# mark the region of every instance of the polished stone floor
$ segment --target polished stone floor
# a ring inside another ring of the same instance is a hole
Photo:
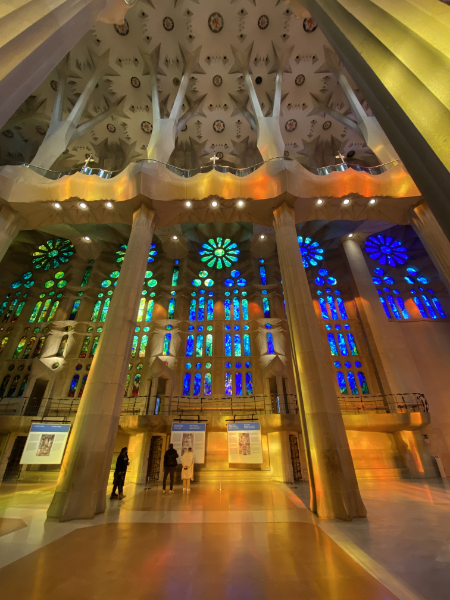
[[[317,520],[308,510],[308,487],[304,484],[289,485],[270,483],[194,483],[190,495],[183,495],[179,487],[174,495],[162,495],[160,488],[146,489],[142,486],[127,485],[125,501],[110,501],[108,511],[91,522],[79,521],[61,524],[44,520],[54,489],[54,485],[6,484],[0,485],[0,588],[5,598],[41,600],[83,598],[102,599],[111,595],[135,599],[188,600],[275,599],[342,600],[448,600],[450,595],[450,489],[440,481],[385,481],[360,481],[363,496],[370,518],[349,523]]]

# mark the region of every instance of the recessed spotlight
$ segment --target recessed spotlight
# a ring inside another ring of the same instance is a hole
[[[111,202],[107,202],[106,205],[106,207],[111,208],[112,208],[113,204]]]
[[[172,237],[173,240],[178,240],[178,236],[175,235],[173,236]]]
[[[83,202],[79,204],[79,207],[83,209],[87,208],[87,207],[86,203]]]
[[[244,202],[241,200],[237,202],[238,207],[242,207],[244,206]]]
[[[344,205],[348,205],[350,202],[350,200],[349,199],[345,199],[343,202]]]
[[[318,206],[319,205],[323,204],[323,200],[322,199],[318,199],[317,202]]]
[[[86,236],[83,238],[85,241],[90,241],[90,237]]]
[[[371,199],[369,203],[372,204],[373,204],[377,201],[375,199]]]
[[[347,236],[350,238],[353,237],[353,233],[351,233]]]
[[[192,203],[189,201],[188,200],[185,204],[185,206],[189,208],[190,206],[191,208]]]
[[[260,237],[261,240],[265,239],[265,235],[261,234]]]
[[[62,206],[58,203],[55,203],[54,206],[56,209],[60,209],[61,207]]]
[[[218,202],[217,201],[213,201],[211,204],[212,207],[216,207],[218,206]]]

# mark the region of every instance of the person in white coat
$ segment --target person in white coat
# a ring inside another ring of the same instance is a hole
[[[194,455],[191,448],[188,448],[187,452],[184,453],[181,459],[182,466],[182,470],[181,474],[183,483],[183,493],[187,492],[188,494],[190,491],[190,481],[193,480],[194,474]]]

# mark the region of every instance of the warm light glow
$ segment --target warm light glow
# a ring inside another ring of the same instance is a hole
[[[260,235],[260,239],[262,240],[265,239],[265,235],[261,234],[263,235]]]
[[[175,235],[173,236],[172,237],[173,240],[178,240],[178,236]]]
[[[107,202],[106,205],[108,208],[112,208],[113,204],[111,202]]]
[[[322,199],[318,199],[317,202],[318,206],[319,205],[323,204],[323,200]]]
[[[369,203],[372,204],[373,204],[377,201],[375,199],[371,199]]]
[[[241,200],[240,201],[239,200],[237,204],[239,207],[243,207],[244,206],[244,202]]]
[[[218,202],[217,201],[213,201],[211,204],[212,207],[216,207],[218,206]]]
[[[190,206],[191,208],[191,202],[189,201],[188,200],[185,204],[185,206],[189,208]]]
[[[343,202],[344,205],[348,205],[350,202],[350,200],[349,199],[345,199]]]
[[[90,238],[87,236],[86,235],[83,239],[86,241],[90,241]]]
[[[87,207],[86,203],[83,202],[79,204],[79,207],[83,209],[87,208]]]
[[[58,203],[55,203],[54,206],[56,209],[60,209],[61,207],[62,206]]]
[[[353,237],[353,233],[350,233],[348,237],[350,238]]]

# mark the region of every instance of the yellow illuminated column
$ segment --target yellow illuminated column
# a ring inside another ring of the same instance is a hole
[[[274,211],[274,223],[291,341],[293,363],[296,380],[300,414],[308,463],[311,494],[311,510],[322,518],[337,518],[346,520],[367,515],[360,494],[342,417],[330,372],[328,360],[323,342],[298,244],[293,209],[284,204]]]
[[[133,224],[125,257],[98,348],[95,355],[66,452],[56,490],[47,514],[62,521],[74,519],[92,518],[106,509],[106,490],[124,395],[125,384],[142,287],[154,228],[154,213],[143,205],[134,213]]]

